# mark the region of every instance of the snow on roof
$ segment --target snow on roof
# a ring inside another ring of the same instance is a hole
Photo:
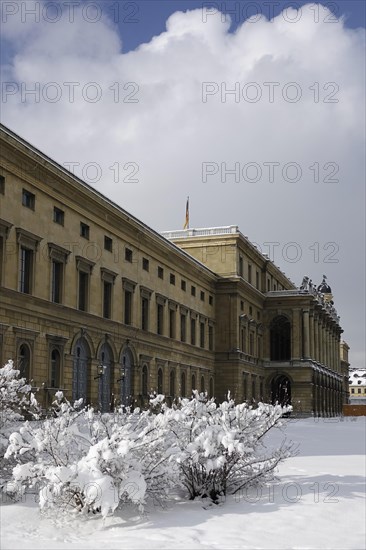
[[[366,369],[356,369],[358,370],[354,370],[350,371],[349,376],[349,384],[355,386],[366,386]]]

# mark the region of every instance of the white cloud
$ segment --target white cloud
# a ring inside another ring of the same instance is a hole
[[[228,33],[229,23],[222,23],[219,13],[203,22],[201,10],[174,14],[167,20],[167,31],[127,55],[120,52],[123,39],[110,21],[104,17],[97,23],[90,23],[76,10],[73,24],[66,15],[54,25],[42,20],[23,29],[21,35],[14,19],[3,25],[8,44],[14,54],[3,70],[3,81],[17,83],[19,90],[3,102],[3,122],[59,162],[99,163],[102,176],[95,187],[159,231],[183,226],[186,195],[191,197],[191,227],[236,224],[267,252],[264,242],[279,242],[274,260],[298,283],[306,272],[319,283],[324,271],[328,276],[352,352],[351,359],[361,367],[364,362],[364,211],[364,30],[347,30],[342,23],[314,22],[314,11],[303,6],[301,18],[292,24],[280,15],[271,21],[246,22],[233,34]],[[253,179],[255,167],[262,169],[262,176],[257,183],[244,181],[241,171],[239,183],[235,183],[233,174],[221,182],[221,163],[232,169],[236,162]],[[21,88],[34,86],[34,81],[39,83],[40,102],[21,102]],[[292,263],[285,258],[288,242],[296,242],[301,248],[301,260]],[[211,169],[218,168],[218,173],[202,183],[202,165],[211,161]],[[283,181],[282,169],[289,179],[294,178],[295,168],[287,163],[296,163],[303,175],[298,182]],[[236,85],[240,87],[239,103],[231,93],[222,103],[220,91],[233,89]],[[217,92],[202,101],[202,82],[213,83],[209,89]],[[274,183],[267,182],[270,162],[277,162]],[[137,163],[139,170],[133,184],[127,180],[135,168],[128,163]],[[91,168],[83,175],[93,179],[95,171]],[[323,182],[333,174],[340,182]],[[257,92],[263,94],[257,102],[250,101]],[[120,171],[119,182],[114,182],[117,164]],[[72,85],[75,93],[74,103],[69,101]],[[271,85],[274,96],[273,102],[268,101]],[[297,14],[287,10],[288,20]],[[302,97],[296,102],[290,102],[297,94]],[[98,92],[101,100],[92,102]]]

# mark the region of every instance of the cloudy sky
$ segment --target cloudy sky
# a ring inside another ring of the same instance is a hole
[[[305,274],[318,284],[326,273],[351,351],[352,366],[365,367],[365,147],[364,78],[365,18],[363,2],[332,2],[327,5],[298,2],[205,2],[185,1],[56,1],[2,2],[2,122],[14,131],[159,232],[184,227],[186,197],[190,196],[190,228],[236,225],[298,285]]]

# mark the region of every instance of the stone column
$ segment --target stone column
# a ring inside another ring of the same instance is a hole
[[[328,366],[330,368],[332,368],[331,348],[331,327],[328,326],[327,335],[327,340],[328,356],[327,354]]]
[[[310,348],[309,327],[309,310],[303,310],[303,358],[309,359],[310,355]]]
[[[314,312],[312,311],[311,310],[309,319],[310,323],[310,355],[311,359],[315,360],[315,343],[314,324]]]
[[[329,330],[327,325],[326,324],[324,329],[325,347],[325,355],[324,360],[325,358],[324,364],[327,366],[329,366]]]
[[[299,360],[302,356],[300,344],[302,339],[301,338],[301,310],[294,307],[293,314],[292,337],[292,358],[295,360]]]
[[[322,321],[320,318],[318,321],[318,333],[319,353],[319,363],[323,364],[324,362],[324,356],[323,351],[324,347],[323,336],[323,326]]]
[[[319,353],[319,328],[318,319],[316,316],[314,319],[314,343],[315,351],[314,356],[315,354],[315,360],[318,362],[320,362]]]
[[[338,372],[336,360],[336,356],[335,339],[335,333],[333,328],[331,335],[332,356],[332,367],[334,371]]]

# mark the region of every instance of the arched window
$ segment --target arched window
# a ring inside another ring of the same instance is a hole
[[[173,397],[175,396],[175,374],[174,370],[171,370],[170,373],[170,382],[169,384],[170,396]]]
[[[18,366],[20,373],[19,377],[28,380],[30,379],[30,369],[31,355],[29,346],[26,344],[22,344],[19,349],[19,361]]]
[[[90,357],[91,355],[89,345],[84,337],[78,339],[75,344],[74,351],[73,371],[72,388],[72,397],[73,401],[83,398],[85,406],[88,399],[88,373],[90,365]]]
[[[122,353],[122,359],[120,367],[121,375],[119,380],[120,384],[120,394],[121,402],[123,406],[128,406],[131,404],[132,396],[132,385],[133,363],[133,355],[130,349],[127,346]]]
[[[60,386],[61,370],[61,357],[59,352],[57,349],[53,349],[51,353],[51,357],[50,380],[50,386],[53,388],[59,388]]]
[[[270,357],[271,361],[287,361],[291,359],[291,325],[289,321],[285,316],[281,315],[274,318],[270,326]]]
[[[192,385],[192,391],[196,389],[196,378],[194,374],[193,374],[191,379]]]
[[[211,376],[209,383],[209,396],[211,399],[214,395],[214,384],[213,379]]]
[[[201,376],[200,392],[203,393],[205,392],[205,381],[204,376]]]
[[[102,412],[110,412],[111,408],[112,397],[111,393],[113,385],[112,374],[113,376],[113,353],[111,348],[108,343],[103,343],[100,352],[99,359],[99,363],[103,368],[101,376],[99,376],[98,381],[98,395],[99,407]]]
[[[147,365],[144,365],[142,371],[142,395],[144,396],[148,396],[148,369]]]
[[[159,367],[158,374],[158,394],[163,394],[163,370],[160,368]]]
[[[185,372],[182,372],[181,375],[181,395],[182,397],[186,397],[186,376]]]

